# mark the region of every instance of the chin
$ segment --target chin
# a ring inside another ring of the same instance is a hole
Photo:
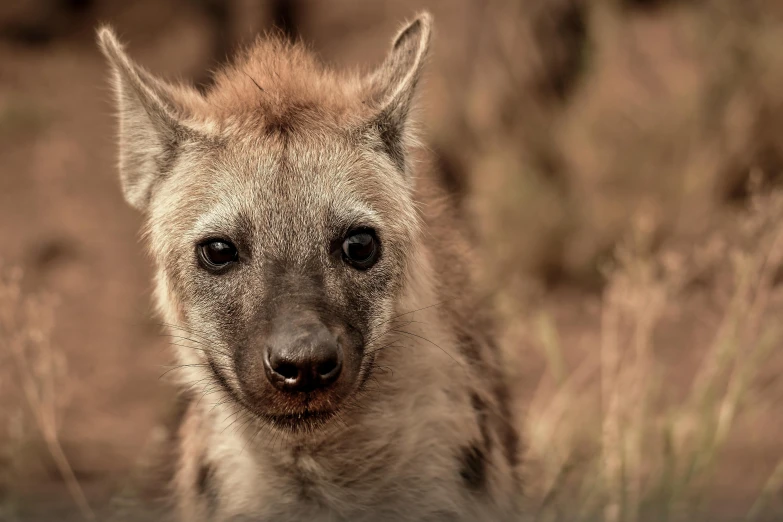
[[[293,435],[310,435],[319,433],[324,431],[338,420],[338,410],[315,410],[305,409],[297,413],[281,414],[267,414],[262,417],[265,422],[270,426],[279,431]]]
[[[282,436],[309,437],[328,432],[335,426],[345,426],[346,403],[353,397],[353,393],[343,394],[334,393],[337,390],[322,390],[316,392],[291,395],[277,392],[272,392],[266,395],[261,401],[259,397],[249,397],[245,394],[240,394],[240,406],[249,411],[259,422],[264,427]]]

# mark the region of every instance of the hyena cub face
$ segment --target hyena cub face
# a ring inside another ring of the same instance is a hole
[[[327,133],[304,137],[290,136],[284,145],[277,137],[255,141],[225,135],[222,145],[204,148],[199,143],[172,168],[170,177],[154,196],[150,235],[165,283],[179,303],[185,324],[209,339],[210,348],[201,352],[215,378],[236,401],[273,424],[294,428],[303,427],[302,418],[313,424],[328,418],[372,375],[373,341],[390,318],[404,279],[406,262],[416,224],[412,204],[399,172],[382,162],[372,160],[372,153]]]
[[[130,61],[109,29],[101,32],[100,41],[114,68],[120,110],[121,174],[126,200],[148,214],[148,236],[158,268],[158,298],[167,321],[181,325],[196,342],[180,349],[179,358],[190,368],[189,381],[209,379],[244,408],[272,426],[292,432],[311,432],[352,403],[371,375],[380,340],[405,288],[407,271],[418,225],[404,153],[407,113],[429,38],[429,18],[425,14],[401,33],[382,67],[364,78],[341,78],[322,68],[300,48],[275,41],[260,42],[217,78],[208,94],[159,81]]]

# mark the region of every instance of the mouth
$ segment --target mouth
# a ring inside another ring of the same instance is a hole
[[[335,398],[324,397],[317,394],[307,394],[296,401],[285,401],[277,406],[289,413],[280,413],[269,411],[259,407],[259,403],[267,402],[263,399],[256,400],[239,390],[232,388],[217,366],[211,365],[219,385],[235,403],[266,424],[276,429],[294,434],[315,432],[326,425],[338,415],[339,407],[335,407]]]
[[[312,432],[324,426],[337,415],[337,410],[313,410],[305,409],[300,412],[285,414],[264,414],[263,418],[273,426],[279,429],[295,433],[300,432]]]

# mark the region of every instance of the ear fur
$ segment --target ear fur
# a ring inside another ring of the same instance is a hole
[[[379,133],[385,148],[400,169],[405,171],[405,145],[407,134],[408,118],[415,92],[428,51],[431,34],[432,19],[429,13],[423,12],[401,30],[394,39],[391,49],[382,65],[369,78],[371,103],[377,108],[373,123]]]
[[[113,84],[119,116],[119,141],[120,155],[119,166],[122,189],[126,200],[133,207],[142,210],[146,208],[156,181],[164,175],[176,154],[178,144],[186,133],[181,121],[187,115],[183,98],[185,93],[154,77],[136,64],[128,57],[111,28],[103,27],[98,30],[98,42],[113,71]]]

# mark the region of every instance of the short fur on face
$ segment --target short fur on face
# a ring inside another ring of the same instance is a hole
[[[120,124],[120,176],[126,201],[146,214],[148,239],[157,269],[158,309],[180,340],[178,350],[182,388],[216,392],[222,399],[206,408],[193,404],[183,424],[178,490],[181,515],[188,520],[246,515],[279,520],[298,520],[312,515],[331,520],[374,519],[451,520],[455,513],[490,516],[511,509],[517,450],[495,351],[482,314],[471,300],[468,253],[455,220],[441,210],[430,224],[407,155],[411,140],[409,113],[430,40],[431,17],[424,12],[398,34],[384,63],[370,74],[339,74],[323,66],[304,47],[273,38],[259,40],[216,76],[214,86],[205,94],[157,79],[130,60],[110,28],[99,30],[99,42],[113,69]],[[344,352],[343,371],[332,387],[303,394],[285,394],[271,385],[264,372],[264,350],[271,338],[312,320],[329,328]],[[371,230],[379,244],[379,258],[370,268],[359,270],[345,261],[340,245],[355,230]],[[248,443],[244,434],[230,430],[232,414],[248,420],[255,434],[286,441],[283,447],[266,448],[243,459],[237,449]],[[198,250],[212,239],[236,245],[237,260],[220,272],[206,270]],[[462,306],[454,304],[452,294],[463,294]],[[439,209],[438,199],[426,200],[432,209]]]
[[[130,61],[109,29],[100,32],[100,43],[114,66],[120,111],[121,175],[128,203],[148,212],[149,236],[160,271],[162,302],[174,296],[184,317],[168,317],[177,324],[197,325],[211,340],[214,348],[198,356],[184,355],[186,363],[207,364],[233,398],[258,415],[269,418],[303,412],[297,404],[273,390],[260,370],[262,349],[276,322],[306,310],[328,325],[346,346],[346,376],[329,395],[308,397],[308,409],[316,411],[346,399],[368,378],[373,355],[366,347],[393,312],[419,225],[402,151],[408,109],[429,38],[429,21],[425,15],[398,37],[388,61],[371,77],[343,79],[321,66],[301,47],[277,40],[262,40],[243,54],[235,64],[217,75],[215,87],[204,97],[185,87],[174,87],[152,77]],[[354,270],[341,259],[339,246],[350,230],[373,229],[382,246],[381,260],[368,271]],[[196,258],[196,246],[211,238],[225,239],[237,246],[241,260],[225,274],[215,275],[202,270]]]

